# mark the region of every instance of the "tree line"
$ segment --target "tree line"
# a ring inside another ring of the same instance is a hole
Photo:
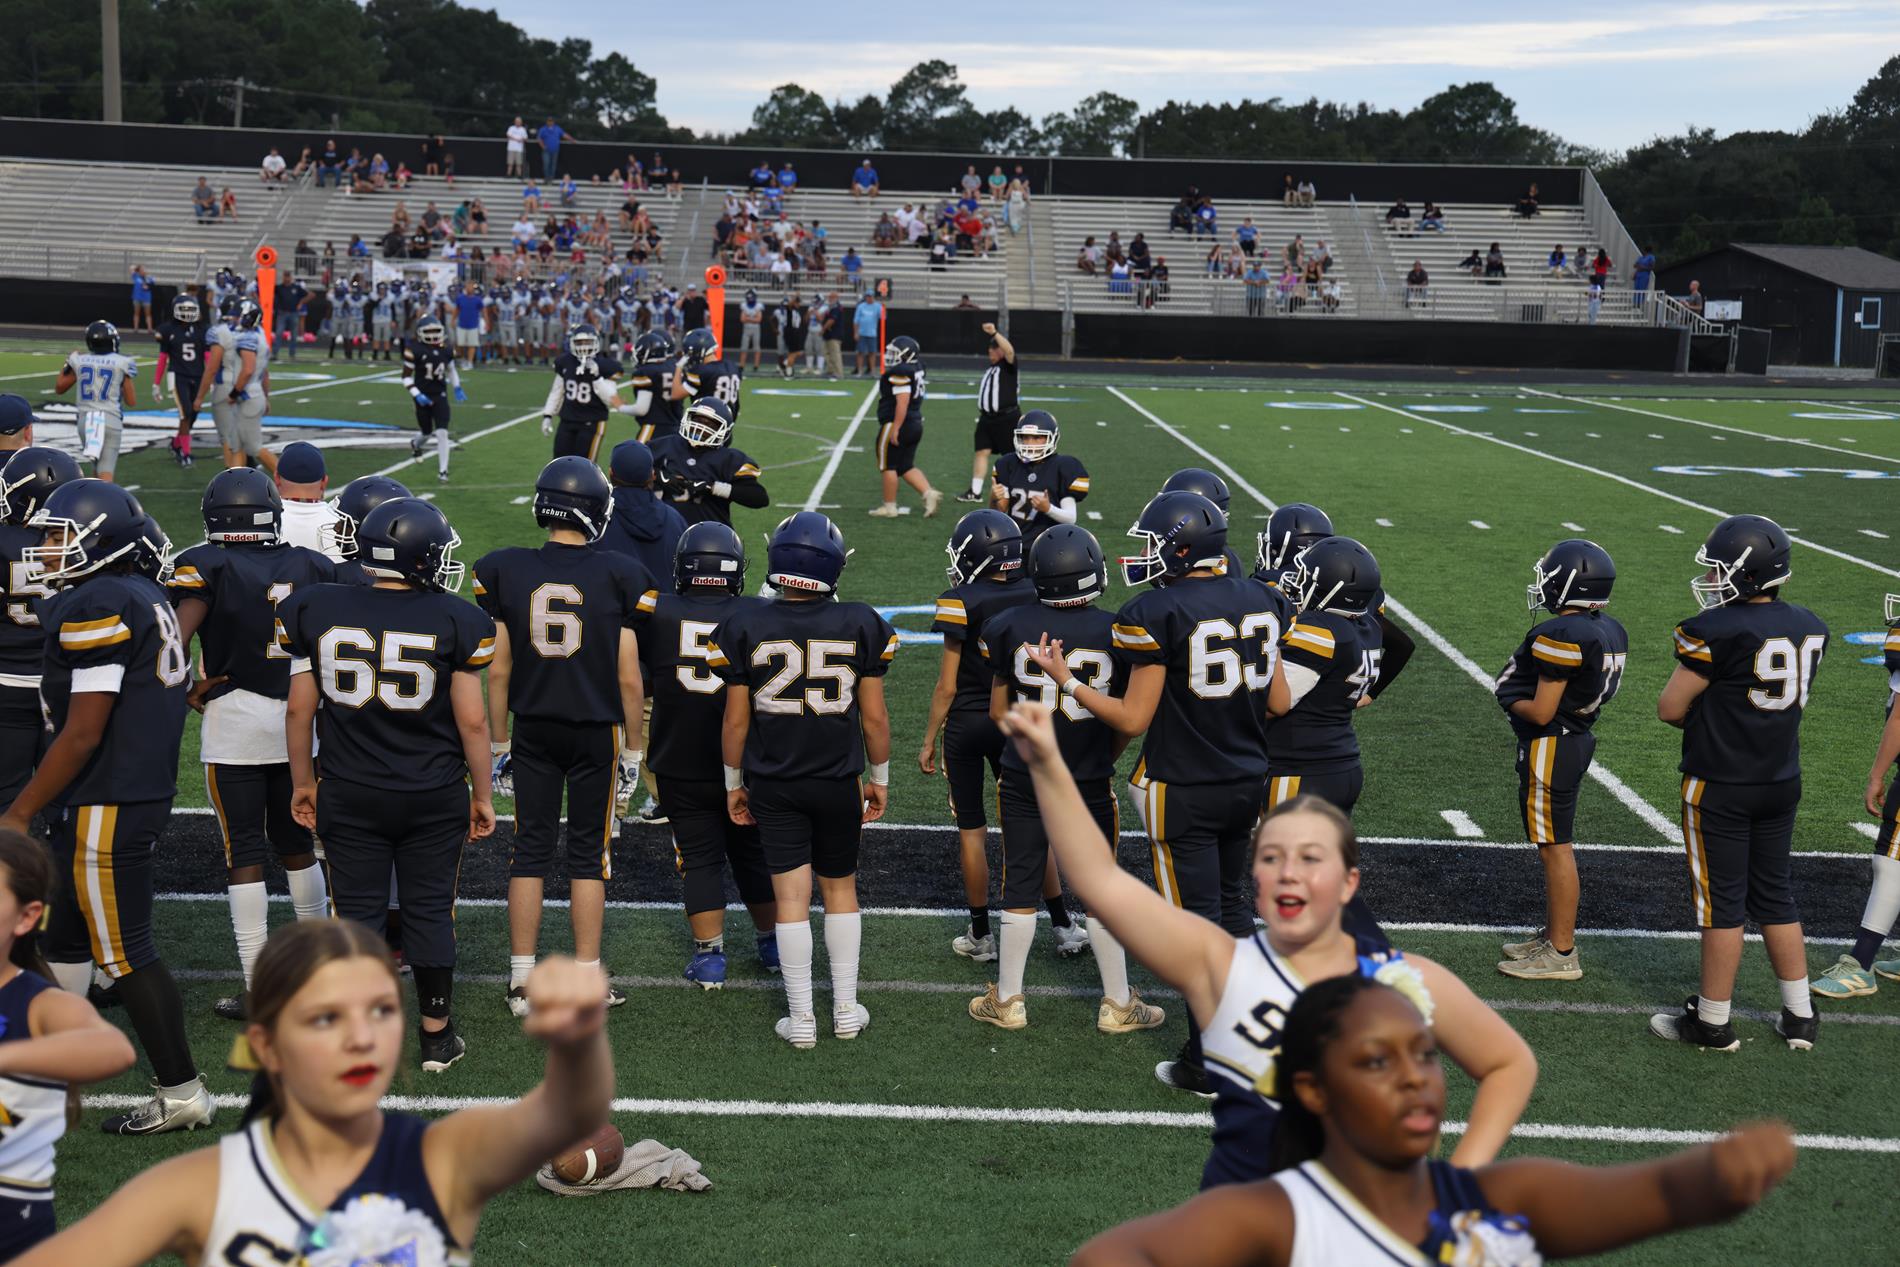
[[[1248,159],[1589,165],[1638,243],[1676,259],[1734,240],[1857,245],[1900,257],[1900,57],[1893,58],[1844,105],[1793,130],[1716,134],[1696,127],[1613,154],[1578,146],[1519,119],[1515,103],[1488,82],[1454,85],[1405,111],[1326,101],[1168,102],[1149,110],[1114,92],[1099,92],[1038,120],[1011,106],[985,111],[971,101],[954,64],[929,59],[907,70],[884,94],[832,100],[793,82],[776,88],[752,110],[749,128],[725,135],[672,126],[656,107],[656,81],[618,51],[596,56],[591,41],[536,39],[494,12],[433,0],[120,0],[124,117],[141,122],[231,125],[241,96],[245,127],[495,135],[517,114],[533,122],[552,114],[578,139],[833,149]],[[98,118],[101,110],[98,10],[89,0],[0,0],[0,28],[15,33],[0,45],[0,113],[27,117]]]

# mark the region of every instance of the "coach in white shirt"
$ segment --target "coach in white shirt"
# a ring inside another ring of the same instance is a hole
[[[278,456],[277,485],[283,501],[282,533],[286,543],[319,551],[334,560],[341,560],[331,528],[337,518],[337,510],[323,498],[327,485],[327,471],[321,450],[308,442],[298,441],[286,446]]]
[[[507,144],[506,161],[506,175],[512,177],[525,177],[525,144],[529,134],[520,117],[515,117],[511,125],[506,131]]]

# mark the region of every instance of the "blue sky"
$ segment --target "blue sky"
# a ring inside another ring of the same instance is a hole
[[[746,126],[752,106],[780,82],[796,81],[829,97],[881,93],[912,64],[934,56],[954,63],[982,109],[1011,104],[1039,118],[1100,90],[1113,90],[1150,107],[1169,100],[1305,99],[1310,96],[1406,109],[1450,83],[1488,78],[1517,101],[1523,119],[1582,144],[1618,150],[1693,124],[1728,131],[1799,126],[1815,113],[1839,106],[1900,47],[1900,4],[1890,0],[1816,0],[1812,3],[1670,3],[1599,0],[1581,7],[1487,0],[1363,0],[1349,5],[1126,2],[1121,0],[948,8],[940,19],[925,6],[882,0],[836,0],[816,7],[795,3],[660,4],[633,9],[618,0],[477,0],[538,36],[591,38],[598,52],[617,48],[659,81],[659,107],[677,124],[726,131]]]

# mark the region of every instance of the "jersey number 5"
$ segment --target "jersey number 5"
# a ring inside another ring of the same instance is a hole
[[[434,652],[436,636],[387,631],[379,644],[375,635],[361,628],[332,628],[320,637],[317,650],[323,694],[340,706],[358,708],[375,698],[394,711],[419,711],[434,697],[437,675],[435,666],[413,657]],[[344,653],[351,651],[371,653],[364,658],[354,658]],[[402,689],[406,678],[409,690]]]

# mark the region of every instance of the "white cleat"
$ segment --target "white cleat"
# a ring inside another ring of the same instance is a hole
[[[848,1005],[834,1006],[834,1037],[843,1040],[853,1039],[869,1025],[870,1015],[867,1008],[861,1002]]]
[[[1069,925],[1054,927],[1056,953],[1061,957],[1071,957],[1091,950],[1091,944],[1086,931],[1080,924],[1072,921]]]
[[[973,928],[966,928],[966,932],[953,939],[952,948],[955,954],[981,962],[994,962],[998,956],[993,932],[977,939],[973,934]]]
[[[797,1049],[808,1050],[816,1047],[816,1031],[815,1016],[811,1013],[784,1016],[776,1022],[775,1031],[779,1037]]]
[[[189,1095],[178,1098],[167,1096],[154,1085],[154,1094],[151,1099],[128,1111],[108,1119],[100,1125],[104,1133],[123,1136],[143,1136],[182,1130],[188,1131],[210,1125],[216,1115],[216,1106],[199,1076]]]

